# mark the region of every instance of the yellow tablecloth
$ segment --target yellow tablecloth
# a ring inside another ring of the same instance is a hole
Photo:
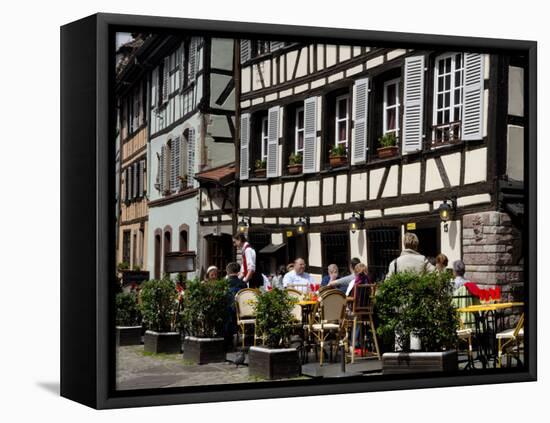
[[[467,313],[473,313],[489,311],[494,311],[508,308],[525,306],[523,302],[508,302],[506,303],[494,303],[474,305],[463,307],[457,309],[458,312]]]

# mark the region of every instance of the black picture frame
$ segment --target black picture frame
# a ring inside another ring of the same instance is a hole
[[[537,224],[536,204],[537,74],[537,44],[533,41],[497,39],[279,25],[99,13],[61,27],[61,396],[98,409],[128,407],[361,392],[533,381],[537,379],[537,283],[536,260]],[[526,226],[528,230],[525,259],[526,367],[517,371],[497,372],[489,370],[458,376],[389,376],[364,380],[352,378],[334,379],[318,382],[314,380],[240,385],[204,386],[193,388],[166,388],[153,390],[115,391],[112,387],[114,372],[114,350],[113,311],[109,281],[111,272],[115,267],[113,234],[114,230],[112,195],[114,187],[114,155],[109,143],[114,120],[109,113],[113,102],[112,75],[108,70],[113,66],[114,52],[113,33],[123,30],[129,32],[134,29],[156,31],[187,31],[232,37],[258,35],[268,39],[315,39],[406,48],[458,48],[470,51],[521,53],[528,57],[528,70],[525,80],[525,94],[527,98],[525,161]]]

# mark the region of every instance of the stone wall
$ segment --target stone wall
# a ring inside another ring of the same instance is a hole
[[[503,299],[508,299],[508,295],[511,291],[515,293],[514,297],[521,296],[524,280],[523,275],[522,241],[521,233],[513,224],[508,214],[494,211],[466,214],[463,218],[463,258],[466,268],[466,278],[481,285],[500,285],[503,295]]]

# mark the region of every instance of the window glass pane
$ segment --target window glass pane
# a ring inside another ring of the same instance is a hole
[[[297,148],[300,152],[303,148],[304,142],[304,134],[303,132],[299,132],[298,135],[297,144]]]
[[[387,130],[395,130],[396,128],[396,110],[397,109],[393,108],[387,110],[387,115],[386,120],[387,126]]]
[[[451,71],[451,57],[447,57],[449,58],[445,59],[445,71],[446,73],[450,73]]]
[[[344,121],[342,121],[338,123],[338,141],[344,141],[347,139],[346,128],[346,122]]]
[[[444,113],[444,121],[445,123],[449,122],[449,119],[450,115],[449,110],[445,110]]]
[[[437,99],[437,108],[439,109],[443,107],[443,94],[438,94]]]
[[[458,54],[454,57],[456,57],[456,68],[461,68],[462,66],[462,54]]]
[[[455,104],[459,104],[461,102],[460,95],[460,91],[458,88],[456,91],[455,89],[454,96],[454,102]]]
[[[386,100],[387,98],[387,105],[395,105],[396,103],[396,84],[391,84],[386,87],[387,89]]]
[[[459,121],[460,119],[460,107],[456,107],[455,106],[454,111],[453,121]]]
[[[267,136],[268,126],[268,121],[267,119],[263,119],[262,124],[262,134],[263,136]]]
[[[444,61],[442,60],[440,60],[438,64],[439,64],[438,73],[440,74],[444,73]]]
[[[446,92],[445,95],[445,99],[444,103],[445,107],[449,107],[450,105],[450,92]]]
[[[338,118],[343,119],[345,119],[347,116],[347,101],[344,97],[344,99],[340,99],[338,103]]]
[[[300,129],[304,127],[304,111],[302,110],[301,109],[298,113],[298,128]]]
[[[443,112],[441,111],[440,110],[437,114],[437,124],[441,124],[443,120]]]
[[[445,90],[449,90],[450,89],[451,81],[451,77],[452,76],[449,75],[445,76]]]
[[[444,80],[443,77],[439,77],[438,80],[438,90],[439,92],[443,91],[444,88],[443,84]]]
[[[455,87],[457,87],[461,85],[461,72],[456,72],[455,75]]]

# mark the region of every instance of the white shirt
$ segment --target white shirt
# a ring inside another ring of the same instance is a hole
[[[287,273],[286,273],[283,279],[283,287],[288,287],[288,285],[292,285],[292,288],[294,288],[305,293],[308,289],[309,285],[315,281],[307,272],[300,274],[298,274],[293,270]]]
[[[256,253],[254,249],[252,248],[248,242],[245,242],[240,250],[243,251],[246,258],[247,266],[247,271],[255,271],[256,267],[255,268],[256,258]],[[240,271],[243,275],[243,278],[247,277],[244,273],[244,266],[242,262],[241,265]]]

